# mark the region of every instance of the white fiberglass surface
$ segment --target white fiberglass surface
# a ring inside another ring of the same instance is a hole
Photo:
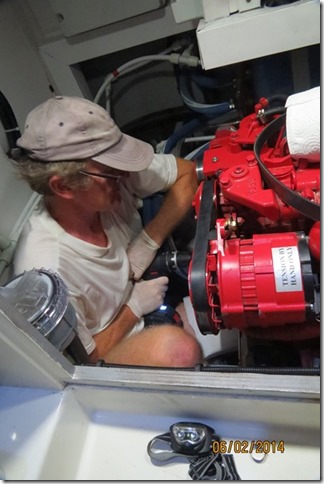
[[[318,440],[318,430],[311,419],[301,427],[284,427],[285,413],[296,412],[296,420],[307,408],[299,408],[299,404],[271,402],[270,406],[277,415],[278,419],[266,417],[270,402],[255,402],[255,408],[253,412],[253,400],[242,400],[238,405],[251,407],[250,418],[244,422],[240,419],[237,404],[232,405],[231,400],[224,400],[209,396],[195,396],[178,393],[143,392],[143,391],[89,388],[70,387],[65,392],[64,401],[60,409],[60,417],[38,479],[46,480],[190,480],[188,473],[189,464],[187,460],[179,458],[163,463],[153,463],[147,452],[147,446],[151,439],[169,430],[171,424],[181,421],[196,421],[211,426],[226,444],[228,452],[231,441],[234,460],[239,475],[242,480],[308,480],[318,479],[320,470],[320,450]],[[250,450],[251,441],[258,439],[264,443],[266,454],[256,456],[260,462],[253,460]],[[224,413],[219,406],[223,404],[232,410]],[[259,416],[264,410],[264,421]],[[310,403],[309,411],[315,410]],[[248,443],[246,448],[243,443],[244,439]]]
[[[167,463],[154,465],[147,453],[146,448],[149,441],[162,431],[152,420],[150,429],[142,428],[142,423],[138,420],[127,426],[125,415],[120,425],[111,425],[107,422],[94,421],[90,423],[80,458],[80,464],[75,476],[75,480],[190,480],[188,474],[189,462],[182,458],[173,459]],[[255,462],[250,453],[240,453],[243,449],[242,445],[243,441],[232,436],[221,436],[228,446],[232,440],[237,452],[232,452],[237,471],[242,480],[308,480],[319,479],[320,459],[319,448],[313,447],[306,448],[302,445],[285,444],[283,453],[279,452],[269,453],[259,457],[264,459],[260,462]],[[170,423],[165,418],[165,424]],[[165,430],[169,427],[165,425]]]
[[[59,392],[45,391],[36,389],[11,387],[0,387],[0,462],[1,478],[5,480],[35,480],[40,472],[56,427],[60,404],[63,395]]]
[[[170,391],[129,387],[112,387],[108,384],[104,387],[89,385],[72,385],[59,392],[13,387],[0,387],[0,464],[1,478],[7,480],[151,480],[189,480],[188,472],[189,464],[187,460],[178,458],[162,464],[152,462],[147,452],[147,445],[156,436],[169,431],[171,425],[180,421],[197,422],[211,426],[224,443],[220,451],[233,454],[238,474],[242,480],[318,480],[320,476],[320,406],[317,400],[251,398],[245,398],[195,391]],[[256,456],[261,462],[253,460],[250,450],[253,439],[262,441],[266,454]]]

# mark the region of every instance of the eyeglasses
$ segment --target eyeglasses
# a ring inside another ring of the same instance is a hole
[[[89,176],[93,176],[107,179],[111,179],[112,180],[116,182],[114,183],[120,183],[121,179],[122,179],[123,175],[114,175],[106,173],[96,173],[79,170],[79,173]]]

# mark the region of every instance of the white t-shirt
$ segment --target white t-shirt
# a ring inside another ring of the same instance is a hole
[[[67,285],[70,295],[70,301],[77,313],[78,334],[89,355],[95,349],[95,343],[92,337],[107,327],[115,317],[123,304],[129,299],[133,285],[129,278],[130,269],[126,251],[130,241],[141,231],[142,225],[138,210],[138,200],[159,191],[165,191],[175,182],[177,175],[176,158],[172,155],[154,155],[151,165],[141,172],[131,173],[129,177],[121,181],[121,203],[116,210],[101,214],[102,226],[108,236],[108,247],[99,247],[74,237],[66,232],[49,214],[42,200],[38,204],[24,227],[16,248],[14,260],[14,270],[16,275],[30,269],[50,269],[59,274]]]

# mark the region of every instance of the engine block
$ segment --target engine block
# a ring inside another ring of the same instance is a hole
[[[320,180],[320,160],[293,159],[289,152],[284,125],[274,134],[271,125],[282,115],[267,109],[267,100],[262,98],[255,108],[255,112],[242,119],[239,125],[217,130],[204,155],[201,166],[196,165],[200,184],[193,203],[197,222],[197,228],[189,274],[189,289],[199,328],[203,334],[212,333],[216,334],[223,328],[237,328],[244,331],[254,328],[265,329],[270,327],[284,339],[307,338],[319,335],[319,315],[320,311],[319,292],[320,224],[319,220]],[[256,147],[264,129],[270,132],[258,155]],[[273,186],[265,176],[265,172],[277,182]]]

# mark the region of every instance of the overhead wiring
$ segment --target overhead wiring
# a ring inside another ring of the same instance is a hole
[[[164,61],[170,62],[173,64],[182,64],[194,67],[200,65],[200,61],[199,57],[193,56],[182,55],[176,52],[173,52],[169,54],[159,54],[142,56],[131,60],[122,65],[109,74],[105,79],[98,91],[94,99],[94,103],[99,103],[100,100],[105,91],[106,95],[106,108],[109,113],[110,109],[110,103],[109,103],[111,87],[112,82],[114,81],[122,74],[128,73],[135,69],[142,67],[148,63],[156,61]]]

